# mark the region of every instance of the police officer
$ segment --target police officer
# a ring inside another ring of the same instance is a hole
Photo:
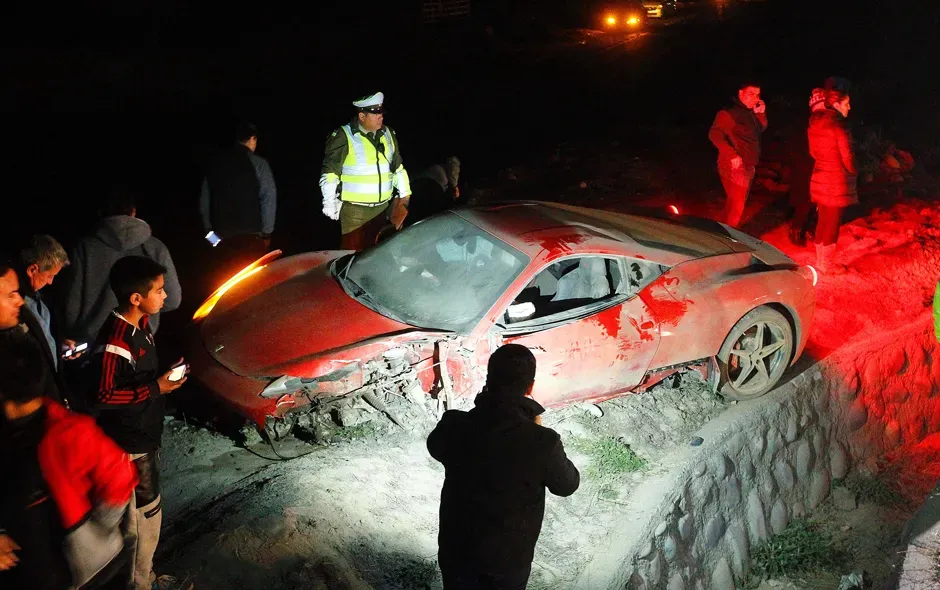
[[[389,220],[396,229],[400,229],[407,215],[408,202],[411,192],[409,177],[403,166],[397,138],[393,130],[383,124],[383,92],[352,102],[358,113],[353,120],[332,133],[327,141],[321,176],[319,182],[323,199],[323,213],[332,220],[339,220],[341,225],[341,248],[358,251],[373,245],[380,230]]]

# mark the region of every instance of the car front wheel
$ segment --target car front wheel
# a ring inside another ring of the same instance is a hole
[[[735,324],[719,350],[718,361],[720,372],[719,393],[728,399],[740,401],[758,398],[771,390],[778,382],[789,365],[793,351],[793,332],[787,319],[776,310],[762,306],[750,311]]]

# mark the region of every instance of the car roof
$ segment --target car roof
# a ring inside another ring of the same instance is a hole
[[[751,249],[730,237],[720,224],[707,220],[687,217],[663,219],[539,201],[518,201],[459,209],[453,212],[459,216],[508,243],[534,260],[540,258],[549,260],[581,252],[619,255],[646,259],[670,266],[689,260]]]

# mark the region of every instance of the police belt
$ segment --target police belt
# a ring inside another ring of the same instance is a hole
[[[393,199],[389,199],[378,203],[364,203],[352,201],[344,201],[346,200],[341,201],[344,205],[348,204],[351,205],[362,206],[372,208],[382,206],[387,204]]]

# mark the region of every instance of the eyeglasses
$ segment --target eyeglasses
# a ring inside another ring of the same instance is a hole
[[[376,107],[370,107],[362,108],[361,111],[366,113],[379,115],[384,113],[384,109],[381,105]]]

